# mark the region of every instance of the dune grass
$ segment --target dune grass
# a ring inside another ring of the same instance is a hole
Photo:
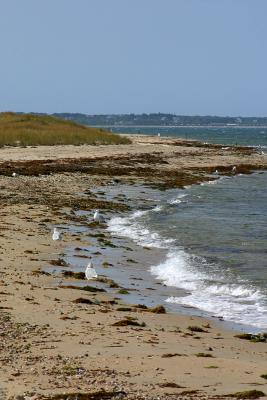
[[[18,114],[10,112],[0,113],[0,146],[19,146],[42,145],[74,145],[89,144],[93,145],[106,144],[125,144],[130,143],[129,139],[106,131],[102,129],[84,126],[71,121],[67,121],[62,119],[45,115],[25,114]]]

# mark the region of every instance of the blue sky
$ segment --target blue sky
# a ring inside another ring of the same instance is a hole
[[[267,21],[267,0],[28,0],[0,0],[0,110],[47,112],[118,113],[167,112],[194,115],[216,115],[267,116]]]

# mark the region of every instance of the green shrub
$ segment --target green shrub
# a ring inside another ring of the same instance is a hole
[[[102,129],[84,126],[73,122],[46,115],[24,114],[9,113],[0,113],[0,146],[8,145],[11,146],[48,145],[74,145],[89,144],[93,145],[106,144],[126,144],[131,142],[128,138],[105,131]]]

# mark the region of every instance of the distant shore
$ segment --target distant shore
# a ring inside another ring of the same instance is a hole
[[[220,128],[224,129],[231,128],[246,128],[244,129],[251,128],[263,129],[267,128],[267,125],[236,125],[123,125],[125,124],[119,125],[121,124],[111,125],[106,124],[104,125],[90,125],[97,128],[134,128],[138,129],[147,128],[153,128],[157,129],[157,128],[161,129],[166,128],[178,128],[176,129],[183,128],[206,128],[204,129],[211,128]]]
[[[121,251],[120,268],[129,268],[138,259],[139,247],[124,241],[120,242],[107,231],[105,224],[95,224],[92,219],[92,211],[98,207],[106,216],[129,211],[129,205],[121,195],[111,199],[105,192],[104,185],[113,185],[115,179],[121,185],[143,184],[164,189],[210,180],[215,169],[219,169],[221,174],[231,175],[234,164],[239,172],[249,173],[257,169],[267,169],[267,158],[250,148],[203,144],[198,142],[150,136],[131,135],[132,144],[103,146],[53,146],[20,148],[8,147],[0,149],[1,222],[0,313],[1,354],[0,361],[0,387],[10,399],[20,395],[32,400],[64,398],[63,393],[78,393],[90,393],[91,398],[160,399],[227,399],[229,394],[256,389],[267,394],[267,382],[261,375],[267,374],[266,343],[257,343],[235,337],[238,332],[228,331],[214,322],[204,318],[166,313],[163,308],[147,309],[127,301],[126,288],[109,279],[109,269],[117,270],[115,251]],[[102,280],[87,282],[70,274],[74,271],[63,258],[66,251],[75,254],[76,269],[82,271],[89,260],[101,258]],[[61,243],[51,241],[51,230],[57,225],[65,234]],[[149,257],[149,249],[144,249],[142,257]],[[76,289],[85,285],[91,287],[87,291]],[[107,255],[114,252],[112,263]]]

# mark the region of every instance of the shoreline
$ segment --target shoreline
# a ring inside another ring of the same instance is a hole
[[[114,293],[97,292],[93,293],[71,288],[60,288],[57,277],[43,273],[53,260],[58,260],[65,244],[74,248],[85,248],[90,242],[93,250],[95,240],[99,241],[100,237],[89,237],[66,230],[62,245],[51,241],[51,226],[91,223],[87,216],[77,215],[79,209],[90,210],[100,208],[111,214],[116,210],[125,212],[127,205],[122,198],[114,200],[96,198],[92,190],[104,182],[109,183],[116,177],[122,184],[143,183],[160,187],[166,183],[162,171],[174,172],[170,183],[179,187],[183,184],[208,180],[205,169],[213,169],[219,164],[226,168],[224,173],[229,174],[232,164],[267,167],[267,161],[257,154],[234,150],[225,155],[221,149],[181,146],[170,144],[167,150],[160,140],[151,144],[146,139],[144,144],[135,143],[123,149],[114,146],[98,149],[93,146],[76,148],[76,160],[89,153],[94,166],[87,160],[81,162],[78,170],[70,171],[77,162],[68,162],[71,153],[70,149],[57,149],[41,158],[56,161],[36,165],[28,164],[20,157],[24,149],[10,149],[8,154],[0,148],[0,170],[6,174],[16,167],[19,175],[15,177],[0,175],[1,191],[1,304],[0,315],[2,327],[0,386],[6,390],[8,397],[26,394],[31,399],[41,399],[54,393],[73,392],[96,393],[100,391],[111,392],[110,398],[115,398],[121,393],[122,398],[171,399],[174,394],[180,398],[227,398],[227,394],[258,388],[267,394],[267,383],[259,376],[267,372],[266,343],[254,343],[234,337],[234,333],[205,318],[172,314],[158,314],[129,306]],[[38,149],[28,149],[28,160],[38,160]],[[118,327],[112,324],[127,319],[127,325]],[[188,326],[199,326],[203,331],[193,332]],[[85,298],[88,303],[76,303],[77,298]],[[78,257],[84,266],[88,258]],[[177,165],[177,151],[181,152],[180,159]],[[90,226],[93,232],[97,235],[97,227]],[[108,237],[102,246],[108,248]],[[131,320],[140,325],[128,325]],[[99,286],[91,282],[87,282],[91,286]],[[73,284],[74,280],[68,279],[68,283]],[[187,174],[183,175],[186,164]],[[115,159],[114,150],[118,153]]]
[[[218,128],[216,129],[223,128],[221,129],[229,128],[236,129],[234,128],[246,129],[250,128],[254,129],[262,129],[267,128],[267,125],[258,126],[252,125],[111,125],[105,124],[107,125],[89,125],[94,127],[103,128],[159,128],[163,129],[174,128],[180,129],[178,128],[201,128],[199,129],[206,128]]]

